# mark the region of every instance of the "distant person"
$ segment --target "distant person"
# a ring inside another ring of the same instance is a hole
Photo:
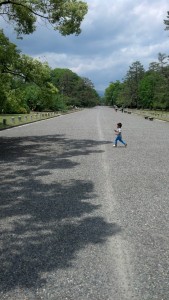
[[[122,129],[121,129],[122,127],[122,123],[117,123],[117,129],[114,130],[116,135],[115,141],[113,146],[116,147],[117,147],[117,142],[120,141],[126,148],[127,144],[126,142],[122,140]]]

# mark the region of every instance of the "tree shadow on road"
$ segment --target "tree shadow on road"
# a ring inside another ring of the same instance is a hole
[[[102,244],[106,242],[107,238],[121,231],[119,226],[113,223],[107,223],[104,218],[94,213],[101,207],[96,202],[97,195],[92,180],[71,179],[63,180],[59,178],[53,177],[52,172],[63,169],[63,170],[76,168],[79,164],[75,159],[77,156],[89,155],[93,153],[103,153],[99,146],[106,142],[86,140],[75,140],[67,139],[63,136],[43,136],[41,137],[11,138],[1,138],[1,147],[0,160],[1,172],[0,176],[1,182],[0,220],[1,226],[1,240],[0,263],[1,267],[0,280],[0,291],[5,292],[9,291],[19,286],[29,288],[42,286],[45,282],[42,274],[73,266],[73,261],[80,250],[85,248],[89,244]]]

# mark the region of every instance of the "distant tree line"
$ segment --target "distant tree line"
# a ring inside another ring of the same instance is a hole
[[[65,110],[72,106],[87,107],[91,107],[97,105],[100,100],[98,95],[91,81],[86,78],[82,78],[68,69],[51,69],[47,63],[43,63],[33,58],[23,54],[17,49],[16,45],[10,42],[8,38],[4,35],[3,30],[0,30],[0,91],[1,89],[0,98],[0,113],[27,113],[31,110],[41,111],[46,110]]]
[[[80,77],[75,73],[68,69],[50,68],[47,62],[43,63],[26,55],[22,54],[15,44],[11,43],[4,33],[2,28],[0,30],[0,113],[27,113],[31,110],[39,111],[48,110],[66,110],[73,106],[86,107],[91,107],[99,104],[100,99],[92,83],[89,79]],[[80,26],[82,21],[88,10],[87,2],[75,0],[64,0],[59,1],[55,0],[41,0],[31,1],[9,0],[7,1],[0,1],[0,18],[3,19],[13,26],[18,38],[22,38],[22,35],[33,33],[36,29],[36,23],[37,19],[51,24],[54,30],[59,31],[63,36],[75,33],[77,36],[81,31]]]
[[[161,109],[168,110],[169,108],[169,56],[163,53],[158,53],[158,62],[150,62],[148,70],[145,70],[140,61],[133,62],[124,78],[121,83],[120,81],[111,82],[105,91],[104,100],[106,105],[114,105],[133,108],[154,109]],[[164,23],[166,26],[165,30],[169,30],[169,20],[164,20]],[[167,18],[169,18],[169,12],[167,12]]]
[[[139,61],[133,62],[128,71],[123,81],[111,82],[105,91],[105,104],[110,105],[114,105],[133,108],[154,109],[162,109],[169,110],[169,65],[167,61],[168,58],[166,54],[158,53],[158,62],[154,62],[150,63],[149,68],[146,72],[143,66]]]

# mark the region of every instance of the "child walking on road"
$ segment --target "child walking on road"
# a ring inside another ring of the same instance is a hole
[[[117,128],[118,129],[114,130],[116,135],[117,135],[113,146],[116,147],[117,147],[117,142],[119,141],[124,145],[125,145],[126,148],[127,144],[126,142],[122,140],[122,132],[121,127],[122,129],[122,123],[117,123]]]

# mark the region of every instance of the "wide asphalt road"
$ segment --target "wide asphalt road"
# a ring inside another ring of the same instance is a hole
[[[140,116],[125,114],[106,107],[97,107],[24,126],[7,130],[0,132],[0,182],[1,186],[0,215],[1,235],[0,250],[0,300],[6,300],[154,300],[169,300],[169,123],[158,121],[149,121]],[[114,130],[118,121],[123,123],[123,137],[128,143],[127,149],[120,144],[117,148],[113,148]]]

